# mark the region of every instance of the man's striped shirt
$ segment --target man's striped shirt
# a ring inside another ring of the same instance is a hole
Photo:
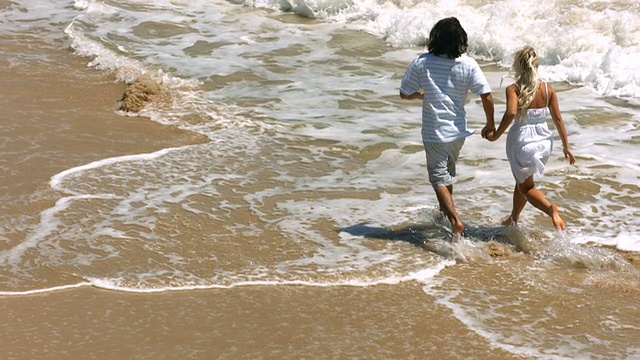
[[[422,112],[422,137],[424,142],[444,143],[472,135],[467,128],[467,119],[464,107],[468,90],[477,95],[490,93],[491,89],[483,73],[475,60],[465,55],[455,59],[450,59],[445,56],[440,56],[429,53],[425,53],[415,59],[409,66],[402,80],[400,90],[403,94],[408,95],[415,93],[422,89],[424,93]]]

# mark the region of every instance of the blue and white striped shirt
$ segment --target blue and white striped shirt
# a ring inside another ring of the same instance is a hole
[[[467,129],[467,123],[466,112],[464,108],[468,91],[478,95],[490,93],[491,89],[481,69],[475,60],[465,55],[455,59],[451,59],[445,56],[440,56],[429,53],[425,53],[416,58],[409,66],[401,82],[400,91],[407,96],[423,89],[424,93],[422,112],[422,138],[424,142],[444,143],[472,135]]]

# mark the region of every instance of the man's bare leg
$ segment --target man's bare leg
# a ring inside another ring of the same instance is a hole
[[[434,190],[436,190],[436,194],[438,199],[439,205],[439,210],[444,213],[445,213],[444,205],[443,204],[440,197],[438,195],[437,191],[434,187]],[[448,189],[449,194],[451,197],[452,199],[453,193],[453,186],[451,185],[446,186],[447,191]],[[454,201],[452,200],[451,200],[452,202]]]
[[[451,242],[454,243],[459,240],[464,229],[464,225],[460,220],[455,210],[452,194],[453,190],[452,185],[448,186],[442,186],[435,188],[436,195],[440,206],[441,211],[445,214],[449,220],[451,224],[452,228],[452,233]]]

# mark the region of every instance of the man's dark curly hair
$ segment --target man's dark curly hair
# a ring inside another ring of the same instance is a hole
[[[454,17],[450,17],[442,19],[435,24],[429,33],[428,48],[429,52],[438,55],[445,55],[449,58],[454,59],[459,57],[466,52],[468,47],[467,38],[467,34],[461,25],[458,19]]]

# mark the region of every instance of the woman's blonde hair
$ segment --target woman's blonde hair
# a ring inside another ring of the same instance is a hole
[[[527,108],[533,100],[539,85],[539,80],[537,71],[539,64],[539,59],[534,49],[529,46],[525,46],[524,48],[516,52],[514,56],[513,69],[516,75],[516,83],[519,89],[518,102],[518,109]]]

